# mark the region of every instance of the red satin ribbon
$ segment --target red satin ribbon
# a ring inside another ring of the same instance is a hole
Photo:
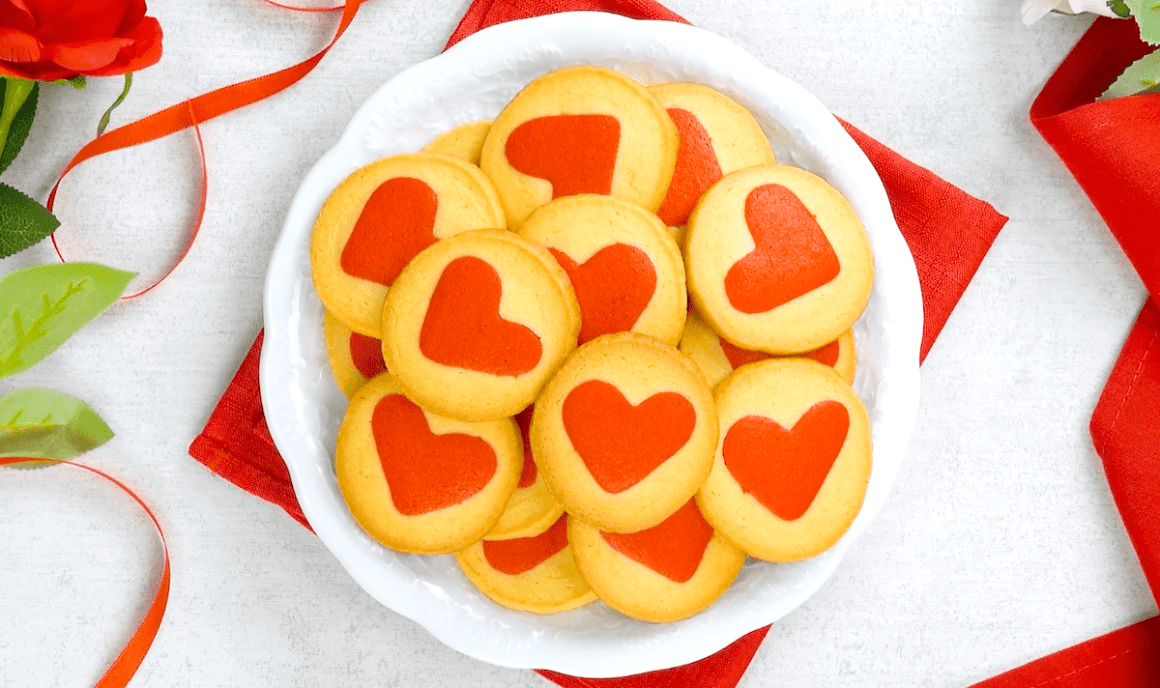
[[[332,40],[315,55],[297,64],[274,73],[227,86],[175,105],[142,119],[104,133],[80,149],[68,163],[50,192],[45,206],[52,212],[61,182],[70,171],[83,162],[102,154],[146,143],[192,127],[197,137],[202,172],[198,212],[181,253],[162,276],[141,290],[123,298],[134,298],[150,291],[170,274],[190,251],[199,231],[207,200],[207,172],[199,125],[218,116],[260,101],[291,86],[309,73],[335,44],[353,20],[362,0],[347,0],[343,6],[339,25]],[[336,8],[295,8],[283,5],[276,6],[305,11],[329,11]],[[65,261],[54,233],[51,238],[54,248],[61,260]]]
[[[148,515],[160,536],[164,555],[164,566],[161,580],[157,591],[145,617],[124,648],[96,685],[96,688],[125,688],[137,670],[151,646],[160,626],[168,600],[171,576],[169,552],[164,534],[156,516],[140,497],[117,479],[97,469],[70,461],[29,457],[0,457],[0,467],[33,461],[64,464],[83,469],[110,481],[131,497]]]

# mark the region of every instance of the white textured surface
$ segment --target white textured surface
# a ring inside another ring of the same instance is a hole
[[[771,631],[740,686],[965,686],[1024,662],[1157,613],[1087,436],[1088,416],[1144,296],[1135,274],[1078,187],[1026,120],[1030,101],[1091,20],[1051,15],[1025,28],[1015,0],[920,4],[890,0],[867,4],[673,0],[668,6],[695,24],[737,43],[760,61],[808,89],[835,113],[1011,217],[925,363],[917,429],[893,490],[877,517],[823,589]],[[154,506],[169,538],[175,575],[167,618],[133,686],[540,686],[546,683],[530,671],[494,667],[450,650],[418,625],[386,609],[359,588],[318,540],[278,510],[213,476],[185,453],[260,327],[265,267],[299,180],[336,140],[358,106],[392,75],[439,52],[467,4],[380,0],[365,4],[347,35],[311,75],[282,95],[204,125],[211,184],[205,224],[191,256],[162,287],[142,299],[115,306],[38,367],[0,383],[0,388],[48,386],[88,400],[118,434],[84,461],[121,477]],[[139,621],[159,573],[159,552],[148,522],[126,498],[78,470],[0,473],[0,686],[92,685]],[[182,134],[87,163],[70,176],[57,199],[65,254],[155,275],[173,254],[193,210],[187,200],[197,185],[193,136]],[[258,2],[207,0],[194,13],[177,3],[152,3],[167,34],[163,62],[135,76],[133,92],[114,116],[114,126],[201,93],[296,63],[328,42],[336,17],[292,14]],[[30,145],[1,179],[41,200],[121,87],[114,79],[93,79],[85,91],[46,87]],[[0,263],[0,272],[55,259],[47,243]]]

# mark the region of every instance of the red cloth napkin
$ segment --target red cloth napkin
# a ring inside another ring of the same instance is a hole
[[[1043,88],[1030,110],[1031,121],[1083,188],[1134,266],[1150,294],[1120,354],[1091,419],[1090,428],[1094,446],[1103,463],[1109,486],[1154,595],[1160,597],[1160,406],[1160,282],[1160,94],[1094,101],[1130,63],[1155,49],[1140,40],[1136,22],[1102,18],[1095,21]],[[1160,685],[1160,617],[1155,617],[1054,654],[979,684],[975,688],[1089,688],[1148,688]]]
[[[923,168],[913,164],[850,125],[843,123],[880,174],[901,230],[916,260],[923,297],[925,322],[920,357],[924,358],[1006,219],[986,202],[972,197]],[[306,525],[292,491],[287,470],[272,443],[263,418],[257,376],[257,366],[261,340],[260,334],[205,428],[189,448],[192,456],[231,482],[284,508],[292,516]],[[731,688],[737,684],[770,627],[765,627],[746,635],[714,655],[685,666],[618,679],[586,679],[541,670],[543,677],[570,688],[686,687]],[[559,12],[581,10],[604,11],[640,19],[686,20],[650,0],[475,0],[448,41],[448,47],[475,31],[501,22]]]

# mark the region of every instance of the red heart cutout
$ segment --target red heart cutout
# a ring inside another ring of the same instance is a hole
[[[525,488],[531,486],[536,480],[538,469],[533,457],[529,436],[531,420],[534,406],[529,406],[514,417],[521,432],[524,450],[524,462],[517,488]]]
[[[767,417],[752,415],[743,417],[730,427],[723,440],[722,453],[725,466],[745,492],[751,494],[777,517],[790,521],[801,517],[811,505],[845,442],[849,426],[849,413],[844,405],[834,400],[826,400],[813,405],[789,430]]]
[[[603,247],[581,265],[554,247],[549,250],[568,275],[580,306],[582,319],[578,342],[582,344],[599,335],[631,330],[655,294],[656,278],[655,268],[647,253],[639,248],[621,243]]]
[[[615,494],[628,489],[639,482],[681,449],[691,436],[696,424],[696,412],[691,402],[677,392],[656,393],[634,407],[613,384],[600,380],[589,380],[578,385],[568,393],[563,402],[562,415],[565,430],[574,448],[599,486],[607,492]]]
[[[733,369],[745,364],[774,357],[765,352],[744,349],[734,345],[723,338],[719,338],[720,347]],[[797,355],[810,358],[828,366],[832,367],[837,363],[840,353],[840,346],[837,340],[813,350]]]
[[[385,181],[374,190],[366,202],[341,254],[340,265],[346,274],[390,286],[407,263],[419,252],[436,241],[433,230],[438,201],[437,194],[423,181],[407,177],[397,177]]]
[[[498,315],[503,286],[500,275],[492,265],[475,256],[461,256],[447,264],[432,293],[421,329],[419,341],[420,349],[428,359],[444,365],[468,369],[500,376],[516,376],[534,369],[541,360],[542,345],[536,334],[526,326],[505,320]]]
[[[565,114],[539,117],[525,121],[512,130],[505,144],[505,155],[510,165],[523,174],[549,181],[552,185],[552,198],[587,193],[606,195],[610,193],[613,174],[615,170],[620,138],[620,121],[611,115],[581,114]]]
[[[655,527],[633,533],[610,533],[601,531],[602,537],[613,549],[677,583],[684,583],[691,579],[698,569],[714,531],[698,510],[695,501],[691,500]]]
[[[352,332],[349,341],[349,349],[353,365],[364,378],[370,379],[385,371],[386,367],[382,355],[382,347],[380,339]]]
[[[709,187],[723,176],[722,171],[709,135],[697,117],[687,110],[680,108],[669,108],[667,112],[679,131],[679,141],[677,159],[671,182],[665,198],[657,212],[658,216],[669,226],[684,225],[697,202]]]
[[[755,244],[754,250],[730,267],[724,281],[726,294],[731,304],[739,311],[750,314],[766,312],[824,285],[839,276],[840,264],[832,246],[814,217],[793,192],[780,184],[766,184],[753,189],[746,198],[745,219]]]
[[[392,394],[382,398],[375,406],[371,423],[377,451],[393,504],[400,513],[407,516],[425,514],[462,503],[485,487],[496,473],[497,461],[494,449],[482,438],[462,433],[436,435],[431,432],[423,410],[400,394]]]
[[[530,537],[494,541],[482,540],[483,555],[492,568],[509,575],[518,575],[534,568],[563,549],[568,545],[567,532],[567,514],[563,514],[545,533]]]

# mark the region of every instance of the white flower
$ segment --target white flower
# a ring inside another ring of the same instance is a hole
[[[1084,12],[1094,13],[1110,17],[1116,16],[1108,6],[1107,0],[1024,0],[1021,8],[1023,23],[1029,26],[1051,11],[1056,11],[1071,14],[1078,14]]]

